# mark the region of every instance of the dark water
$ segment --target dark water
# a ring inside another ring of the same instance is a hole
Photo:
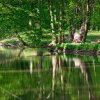
[[[0,51],[0,100],[100,100],[100,56],[98,57],[81,56],[65,55],[50,55],[50,54],[45,48],[43,49],[5,49],[1,48]]]

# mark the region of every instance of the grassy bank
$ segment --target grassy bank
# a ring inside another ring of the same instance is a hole
[[[68,44],[70,43],[66,44],[68,43],[64,43],[60,45],[60,44],[57,45],[53,48],[55,52],[62,53],[62,52],[65,53],[75,53],[82,54],[93,55],[100,54],[100,44],[92,44],[88,43],[84,44]]]
[[[100,31],[90,31],[87,36],[86,43],[87,44],[73,44],[69,43],[68,32],[67,30],[66,32],[64,32],[66,39],[63,44],[59,45],[57,45],[53,48],[57,49],[61,49],[60,48],[67,51],[74,52],[88,51],[93,50],[90,52],[95,51],[99,51],[100,46],[99,46],[98,42],[100,42]],[[22,34],[22,32],[20,35],[25,42],[33,47],[47,47],[48,45],[51,41],[51,35],[48,33],[47,35],[46,33],[42,35],[42,37],[35,38],[31,37],[33,39],[29,40],[31,39],[26,36],[25,37],[25,33]],[[16,47],[22,47],[23,45],[16,36],[15,37],[11,37],[10,39],[10,37],[5,39],[5,38],[0,41],[0,46],[3,45],[3,46]]]

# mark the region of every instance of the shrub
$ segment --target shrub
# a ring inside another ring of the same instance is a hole
[[[100,44],[98,44],[98,50],[100,50]]]
[[[56,45],[55,49],[56,48],[57,49],[61,49],[74,51],[83,50],[83,51],[86,50],[84,51],[95,50],[100,50],[100,45],[96,44],[62,44],[60,45],[61,44]]]

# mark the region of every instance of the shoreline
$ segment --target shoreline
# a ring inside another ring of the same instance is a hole
[[[59,50],[55,50],[51,53],[58,54],[75,54],[82,55],[95,56],[100,56],[100,51],[92,50],[79,50],[75,51],[71,50],[67,50],[57,49]]]
[[[64,54],[62,53],[67,54],[74,54],[84,55],[88,55],[92,56],[90,55],[96,56],[100,56],[100,44],[92,45],[94,44],[59,44],[61,45],[57,45],[55,46],[49,47],[50,52],[57,54]]]
[[[86,44],[77,44],[79,45],[75,44],[62,44],[64,45],[61,44],[59,45],[49,47],[47,46],[48,51],[52,54],[74,54],[83,55],[96,56],[100,56],[100,49],[97,48],[98,46],[100,48],[100,44],[98,45],[89,44],[89,45]],[[27,49],[28,46],[22,46],[10,44],[11,45],[6,44],[8,45],[4,44],[1,44],[0,42],[0,48],[25,48],[26,47]],[[37,47],[28,47],[30,48],[35,48]],[[45,46],[41,47],[39,48],[45,48],[43,47]],[[86,49],[85,47],[87,45]],[[90,46],[92,47],[90,48],[89,46]]]

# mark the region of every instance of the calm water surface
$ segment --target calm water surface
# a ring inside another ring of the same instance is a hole
[[[45,48],[43,49],[16,49],[7,49],[1,48],[0,51],[0,100],[100,100],[100,56],[98,57],[81,56],[65,55],[51,55]]]

